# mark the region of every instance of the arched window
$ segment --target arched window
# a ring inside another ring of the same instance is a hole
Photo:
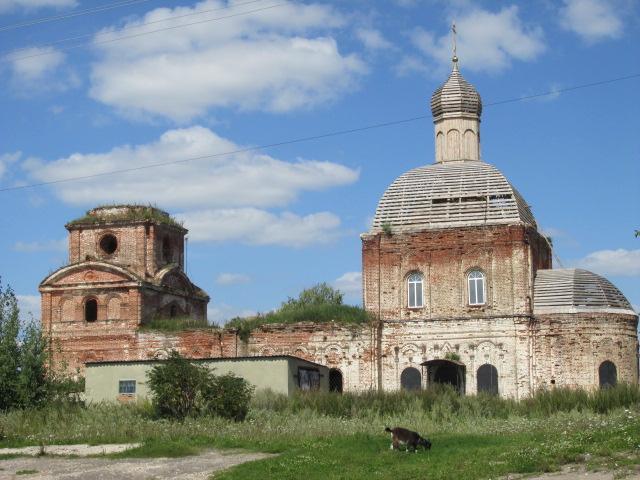
[[[169,315],[170,318],[176,318],[178,315],[178,310],[176,305],[174,304],[173,304],[170,306]]]
[[[419,370],[413,367],[408,367],[402,371],[400,379],[401,385],[402,390],[421,390],[421,375]]]
[[[498,373],[496,367],[490,364],[485,364],[477,369],[477,392],[479,393],[483,392],[488,394],[497,395],[499,391],[498,386]]]
[[[601,363],[599,367],[599,382],[600,388],[607,388],[615,386],[617,383],[617,370],[615,364],[608,360]]]
[[[99,242],[100,249],[107,255],[111,255],[115,253],[118,247],[118,241],[115,235],[109,233],[102,236]]]
[[[173,261],[171,243],[168,237],[165,237],[162,242],[162,255],[163,261],[169,263]]]
[[[329,391],[339,393],[343,393],[343,377],[341,371],[334,368],[329,370]]]
[[[97,320],[97,316],[98,310],[97,299],[92,298],[85,301],[84,310],[84,315],[85,321],[89,322],[93,322]]]
[[[419,273],[414,273],[409,276],[407,280],[408,294],[408,308],[419,308],[423,307],[423,276]]]
[[[469,305],[482,305],[486,303],[485,278],[485,274],[478,270],[474,270],[468,273],[468,291]]]

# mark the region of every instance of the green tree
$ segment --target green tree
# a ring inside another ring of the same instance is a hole
[[[343,305],[343,294],[338,290],[330,286],[326,282],[322,282],[302,291],[299,295],[297,299],[291,298],[282,304],[281,310],[305,308],[304,307],[319,305]]]
[[[205,409],[206,413],[237,421],[241,421],[245,419],[249,409],[249,405],[254,388],[245,380],[230,373],[229,374],[218,376],[214,376],[213,381],[206,386],[203,392],[206,404]]]
[[[153,393],[153,404],[156,411],[160,416],[182,419],[190,415],[195,415],[199,413],[203,405],[202,392],[206,385],[212,381],[212,375],[208,368],[190,362],[173,349],[167,360],[156,366],[147,374],[149,387]]]
[[[47,354],[46,343],[42,335],[38,325],[32,322],[25,327],[20,346],[18,383],[17,388],[19,404],[22,407],[36,406],[41,404],[49,398],[53,396],[53,392],[58,385],[53,376],[49,376],[46,367]]]
[[[19,364],[20,360],[19,335],[20,328],[19,315],[19,310],[16,296],[10,287],[3,288],[0,282],[0,410],[7,410],[18,406],[20,402],[19,393],[19,383],[20,371]]]

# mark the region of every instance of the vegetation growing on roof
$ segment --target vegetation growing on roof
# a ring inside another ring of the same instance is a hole
[[[145,330],[165,332],[175,332],[187,330],[216,330],[220,328],[216,325],[207,323],[206,319],[194,319],[193,317],[186,317],[164,318],[154,318],[141,326],[141,330]]]
[[[69,222],[68,225],[93,224],[98,224],[118,222],[129,222],[144,221],[183,228],[183,224],[172,217],[167,213],[153,205],[140,205],[130,204],[128,205],[105,205],[97,207],[87,211],[84,216],[75,219]]]
[[[243,318],[237,317],[231,320],[226,324],[225,328],[237,329],[239,337],[246,341],[254,329],[267,324],[292,324],[304,322],[322,323],[335,322],[340,324],[353,325],[367,323],[373,319],[372,315],[360,307],[343,304],[343,294],[325,283],[320,283],[308,289],[303,290],[297,298],[290,298],[277,310],[264,314]]]

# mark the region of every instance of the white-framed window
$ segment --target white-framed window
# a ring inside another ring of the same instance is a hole
[[[484,305],[486,302],[485,274],[479,270],[472,270],[468,275],[468,295],[469,305]]]
[[[424,306],[423,299],[423,276],[419,273],[412,273],[407,279],[408,308],[420,308]]]
[[[119,394],[122,395],[128,395],[130,396],[135,395],[136,391],[136,381],[134,380],[119,380]]]

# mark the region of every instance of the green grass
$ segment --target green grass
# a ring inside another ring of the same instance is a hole
[[[446,389],[412,394],[402,392],[386,393],[297,395],[291,398],[269,393],[256,394],[248,419],[241,423],[211,417],[187,418],[181,422],[155,419],[150,404],[77,406],[61,406],[38,410],[0,413],[0,431],[6,432],[0,447],[47,444],[143,442],[143,446],[113,457],[147,457],[192,455],[211,447],[253,450],[279,454],[274,457],[241,465],[216,475],[216,479],[343,479],[388,478],[471,479],[494,478],[508,474],[550,471],[589,455],[590,466],[630,466],[640,463],[640,404],[637,387],[621,386],[606,391],[589,393],[559,390],[541,393],[527,401],[519,402],[491,397],[461,397]],[[389,436],[384,431],[384,426],[405,426],[426,434],[433,442],[432,450],[415,454],[389,450]]]
[[[183,225],[165,212],[152,205],[103,205],[97,208],[107,207],[118,208],[127,208],[129,209],[116,215],[101,215],[91,214],[91,210],[87,211],[84,216],[75,219],[69,222],[68,225],[97,224],[119,222],[146,221],[183,228]]]
[[[206,320],[200,320],[189,317],[177,317],[175,318],[158,318],[150,320],[149,322],[142,325],[141,330],[146,330],[168,332],[174,332],[188,330],[217,330],[220,328],[216,325],[208,324]]]
[[[26,469],[24,470],[20,470],[16,471],[16,475],[28,475],[38,473],[40,472],[38,470],[30,469]]]
[[[372,321],[372,316],[361,307],[346,305],[324,304],[311,304],[303,307],[290,309],[282,308],[276,311],[245,318],[235,318],[226,323],[225,328],[232,329],[237,329],[239,336],[243,339],[247,339],[251,331],[262,325],[273,324],[289,324],[305,322],[322,323],[334,322],[345,325],[358,325]]]

